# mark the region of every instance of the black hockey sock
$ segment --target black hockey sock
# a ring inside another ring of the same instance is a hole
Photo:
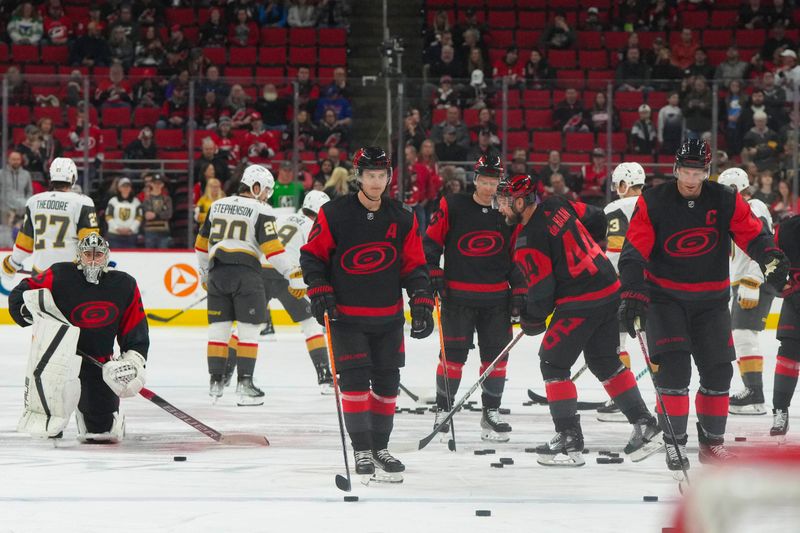
[[[393,428],[393,421],[396,402],[396,395],[391,397],[378,395],[373,390],[370,394],[370,400],[369,405],[371,417],[372,438],[374,448],[379,450],[387,447],[390,435]]]
[[[503,358],[489,374],[482,384],[482,405],[486,408],[495,409],[500,407],[505,384],[507,360]],[[480,368],[481,375],[489,366],[492,361],[482,361]]]
[[[311,360],[315,368],[328,365],[328,354],[325,339],[323,335],[315,335],[306,339],[306,345]]]
[[[253,375],[256,362],[258,347],[258,342],[243,342],[239,340],[236,351],[237,355],[237,359],[238,377]]]
[[[223,342],[213,341],[208,341],[207,346],[207,361],[209,374],[214,374],[223,375],[225,372],[229,349],[227,344]]]
[[[550,412],[554,422],[556,431],[562,431],[566,428],[571,427],[572,422],[577,414],[577,392],[574,383],[568,379],[556,381],[546,381],[545,388]]]
[[[729,401],[729,396],[728,391],[716,391],[707,389],[701,386],[696,394],[695,401],[696,411],[699,423],[708,435],[714,437],[719,437],[723,436],[725,432],[728,413]]]
[[[788,410],[798,381],[798,376],[800,373],[800,364],[798,355],[792,358],[782,355],[777,355],[776,368],[775,367],[773,394],[773,407],[776,409]],[[783,352],[783,344],[781,347]]]
[[[447,369],[447,378],[446,378],[441,359],[437,367],[436,380],[436,393],[437,409],[445,411],[452,407],[454,399],[459,387],[462,376],[462,371],[464,364],[451,361],[446,361]],[[446,393],[445,380],[446,379],[450,394],[449,403]]]
[[[668,389],[659,387],[659,391],[665,405],[673,429],[677,440],[683,438],[686,434],[688,422],[689,402],[688,389]],[[668,425],[662,410],[660,402],[656,402],[656,409],[658,416],[659,425],[664,432],[668,433]]]
[[[354,450],[372,450],[371,427],[370,398],[370,390],[364,390],[362,391],[342,391],[341,398],[345,425],[351,440]]]
[[[759,391],[763,391],[763,356],[757,355],[739,357],[737,361],[740,373],[744,386],[751,390]]]
[[[621,366],[614,375],[602,382],[605,389],[617,407],[619,407],[630,423],[635,423],[643,417],[649,416],[649,412],[638,388],[635,377],[627,367]]]

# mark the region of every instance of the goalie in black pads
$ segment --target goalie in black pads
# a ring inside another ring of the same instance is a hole
[[[60,437],[74,410],[76,414],[79,441],[91,443],[113,443],[122,440],[125,430],[124,416],[119,413],[120,397],[135,396],[145,383],[145,362],[149,346],[148,328],[138,287],[134,278],[123,272],[108,269],[109,251],[106,241],[96,233],[91,233],[79,241],[76,262],[54,264],[43,272],[21,281],[9,295],[9,310],[16,323],[23,327],[33,324],[33,337],[26,380],[25,410],[17,430],[41,437]],[[103,363],[102,369],[76,355],[79,351]],[[115,338],[122,354],[113,356]]]

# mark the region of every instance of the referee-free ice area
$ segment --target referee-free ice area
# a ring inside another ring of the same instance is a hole
[[[484,532],[658,532],[670,524],[680,493],[660,454],[639,463],[596,464],[598,450],[621,451],[631,431],[627,424],[597,422],[592,412],[581,412],[588,456],[583,468],[545,468],[525,449],[550,439],[554,431],[546,406],[524,406],[529,388],[545,393],[536,357],[540,338],[524,338],[511,353],[504,402],[513,431],[509,444],[481,443],[478,412],[464,411],[455,417],[458,452],[448,452],[446,444],[435,441],[422,451],[396,454],[407,464],[404,484],[365,487],[354,477],[352,494],[360,501],[346,503],[333,478],[344,471],[334,397],[320,395],[299,328],[278,328],[277,341],[261,342],[255,380],[268,395],[262,407],[235,407],[234,387],[229,387],[220,403],[212,406],[207,395],[206,332],[203,328],[152,328],[147,387],[200,420],[223,432],[254,432],[269,436],[270,448],[235,448],[219,445],[141,397],[123,400],[128,435],[121,445],[78,445],[74,421],[58,445],[14,432],[21,409],[30,331],[4,325],[0,330],[4,354],[0,376],[0,532],[242,532]],[[406,339],[407,366],[402,370],[402,383],[416,394],[432,397],[439,339],[435,333],[425,341]],[[731,446],[766,443],[772,416],[730,417],[727,436]],[[396,444],[416,442],[431,430],[434,414],[397,414],[392,442]],[[765,393],[770,402],[776,343],[772,330],[760,336],[765,353]],[[599,382],[587,371],[577,382],[580,400],[597,401],[607,398]],[[478,378],[478,352],[471,352],[458,397]],[[701,469],[696,459],[695,416],[691,416],[689,449],[694,473]],[[629,342],[635,372],[645,367],[638,347]],[[653,388],[647,375],[639,382],[648,403],[653,404]],[[503,456],[515,462],[501,469],[489,467]],[[406,396],[399,396],[398,407],[418,407]],[[496,455],[473,455],[476,449],[495,448]],[[491,510],[491,517],[478,517],[475,510]],[[658,496],[658,503],[643,502],[643,496]],[[734,436],[748,436],[747,443],[734,443]],[[800,429],[800,420],[794,415],[789,425]],[[174,456],[186,456],[186,462],[174,462]],[[742,386],[737,375],[732,390]]]

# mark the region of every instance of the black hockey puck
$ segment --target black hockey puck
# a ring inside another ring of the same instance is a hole
[[[498,410],[501,415],[507,415],[511,414],[511,410],[508,408],[499,408]]]
[[[499,459],[500,463],[504,464],[505,465],[512,465],[515,463],[514,462],[513,458],[502,457],[500,458]]]
[[[497,452],[493,449],[484,449],[484,454],[491,455],[496,453]]]
[[[536,448],[526,448],[524,449],[525,453],[536,453]],[[584,453],[586,453],[586,450],[584,450]]]
[[[611,453],[609,450],[601,450],[597,452],[599,453],[598,454],[602,456],[605,456]]]
[[[534,402],[532,401],[527,401],[522,403],[523,406],[530,406],[534,405]]]
[[[643,501],[646,502],[656,502],[659,500],[658,496],[650,496],[647,495],[643,496]]]
[[[489,510],[476,510],[475,513],[476,516],[482,517],[486,517],[491,516],[491,511]]]
[[[735,438],[735,442],[746,442],[747,440],[747,438],[745,437],[736,436]]]
[[[497,463],[491,463],[490,466],[494,468],[503,468],[504,466],[504,464],[500,462],[495,462]]]
[[[474,450],[474,455],[485,455],[485,450]]]
[[[599,464],[616,464],[623,463],[625,459],[618,457],[597,457],[596,462]]]
[[[344,496],[344,501],[347,502],[354,502],[359,501],[359,497],[357,496]]]
[[[614,458],[618,458],[619,457],[619,453],[615,452],[607,452],[605,455],[608,457]]]
[[[183,462],[187,460],[188,459],[184,456],[174,456],[173,459],[173,461],[178,462]]]

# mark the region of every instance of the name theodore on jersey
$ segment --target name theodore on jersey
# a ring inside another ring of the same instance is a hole
[[[216,204],[212,206],[211,211],[212,214],[225,214],[241,216],[247,217],[251,217],[253,213],[253,208],[245,206],[236,205],[228,204]]]
[[[63,211],[67,211],[70,204],[68,201],[57,200],[49,199],[44,199],[42,200],[37,200],[36,204],[36,208],[41,209]]]

